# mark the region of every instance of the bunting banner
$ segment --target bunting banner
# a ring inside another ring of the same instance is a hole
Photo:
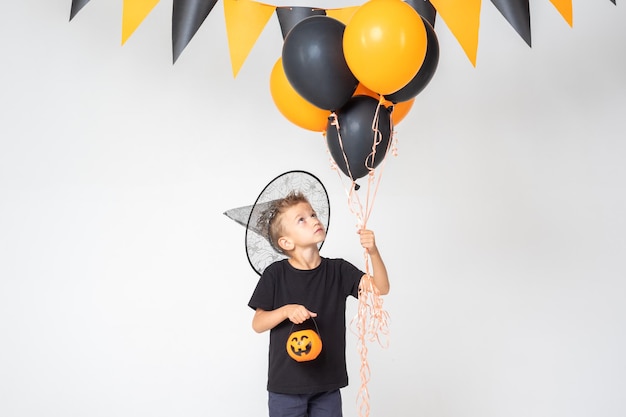
[[[326,15],[347,24],[360,6],[326,9],[311,7],[290,7],[278,6],[247,0],[223,0],[224,13],[232,67],[235,78],[271,16],[276,11],[284,38],[290,29],[303,18],[315,15]],[[434,28],[436,14],[440,17],[458,42],[472,65],[476,67],[476,62],[479,39],[481,0],[403,0],[414,8]],[[218,0],[174,0],[172,15],[172,43],[173,63],[177,60],[214,7]],[[529,0],[491,0],[491,2],[529,47],[532,45]],[[127,41],[159,2],[159,0],[123,0],[122,29],[122,46]],[[570,27],[573,27],[573,11],[572,0],[549,0]],[[90,0],[71,0],[70,21],[79,13]],[[608,0],[615,4],[617,0]]]

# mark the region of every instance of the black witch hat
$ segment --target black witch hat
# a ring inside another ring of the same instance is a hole
[[[268,211],[272,209],[274,202],[285,197],[291,192],[300,192],[306,197],[327,231],[329,226],[330,216],[330,204],[327,192],[324,186],[318,178],[312,174],[305,171],[296,170],[286,172],[276,177],[265,186],[252,206],[246,206],[227,210],[224,214],[246,228],[245,241],[246,252],[249,263],[260,276],[267,266],[276,261],[286,258],[284,254],[273,245],[269,236]],[[318,245],[321,249],[323,241]]]

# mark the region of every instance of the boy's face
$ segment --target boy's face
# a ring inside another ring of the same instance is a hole
[[[282,214],[281,219],[283,231],[283,235],[279,239],[279,244],[281,244],[281,239],[285,239],[284,242],[293,245],[285,249],[291,250],[297,247],[315,246],[325,240],[326,235],[324,226],[309,203],[301,202],[289,208]]]

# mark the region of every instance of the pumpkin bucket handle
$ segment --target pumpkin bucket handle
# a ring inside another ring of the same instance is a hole
[[[315,326],[315,330],[316,332],[320,337],[321,339],[321,334],[318,327],[317,323],[314,317],[310,317],[310,320],[312,320]],[[293,333],[295,324],[293,322],[289,334]],[[298,326],[302,326],[306,321],[304,322],[298,325]]]

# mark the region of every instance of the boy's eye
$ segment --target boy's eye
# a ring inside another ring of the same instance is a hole
[[[312,213],[311,217],[316,218],[317,216],[317,214],[316,213]]]

